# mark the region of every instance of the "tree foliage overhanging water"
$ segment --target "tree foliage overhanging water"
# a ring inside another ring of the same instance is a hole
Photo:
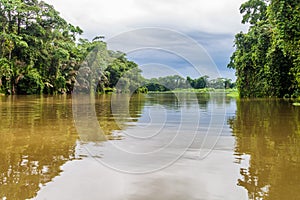
[[[236,69],[237,81],[237,86],[240,92],[240,97],[295,97],[300,95],[300,5],[299,1],[291,0],[248,0],[240,6],[240,11],[243,16],[242,23],[249,23],[250,27],[247,33],[240,32],[235,37],[235,45],[236,49],[232,56],[228,67]]]
[[[8,94],[37,94],[42,93],[51,94],[72,92],[76,80],[76,76],[80,67],[92,63],[87,63],[86,58],[96,47],[101,58],[98,64],[104,69],[96,89],[101,91],[112,89],[116,84],[115,80],[122,76],[122,74],[133,69],[134,72],[139,72],[135,63],[127,60],[125,54],[108,50],[106,44],[101,36],[96,36],[92,42],[78,37],[84,32],[78,27],[66,22],[52,6],[42,1],[36,0],[0,0],[0,22],[1,26],[0,35],[0,92]]]

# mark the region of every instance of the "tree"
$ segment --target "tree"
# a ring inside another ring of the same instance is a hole
[[[189,85],[190,83],[190,86],[196,89],[202,89],[207,87],[208,81],[208,76],[203,76],[196,79],[192,79],[188,76],[186,80]]]
[[[77,37],[84,32],[78,27],[66,22],[52,6],[42,1],[36,0],[0,0],[0,22],[1,26],[0,35],[0,91],[9,94],[35,94],[44,93],[48,94],[69,93],[73,91],[76,81],[76,77],[79,72],[80,68],[90,70],[90,74],[94,73],[93,77],[82,76],[80,81],[84,81],[82,87],[86,89],[96,89],[90,87],[97,83],[96,90],[100,92],[104,92],[105,88],[113,88],[123,74],[131,69],[139,67],[135,63],[128,61],[124,54],[120,52],[109,51],[106,46],[106,43],[102,41],[103,36],[97,36],[91,42]],[[135,71],[140,74],[142,72],[137,70]]]
[[[289,85],[291,90],[300,95],[300,4],[298,1],[286,0],[272,0],[268,8],[268,12],[270,24],[274,27],[274,30],[272,36],[273,37],[272,50],[279,50],[289,66],[289,69],[286,70],[290,77],[291,82]]]
[[[16,94],[21,93],[31,94],[44,92],[44,85],[47,92],[53,93],[58,92],[63,92],[67,90],[65,82],[68,78],[65,71],[73,66],[74,60],[78,60],[76,55],[72,53],[76,47],[75,40],[76,35],[82,33],[81,29],[70,24],[60,17],[58,12],[50,5],[44,2],[35,0],[28,0],[24,1],[18,0],[2,0],[0,5],[1,9],[0,15],[2,28],[1,33],[1,57],[6,60],[11,68],[11,74],[8,80],[6,75],[6,81],[9,83],[4,87],[2,84],[2,89],[8,93]],[[29,88],[36,88],[35,90],[27,89]]]
[[[299,94],[299,45],[299,27],[300,21],[299,4],[294,1],[282,0],[272,0],[270,3],[265,0],[249,0],[240,6],[240,11],[243,15],[242,23],[249,23],[250,27],[247,33],[238,33],[235,38],[235,42],[236,51],[231,55],[231,60],[227,67],[236,69],[237,81],[237,85],[241,97],[282,97],[286,94],[291,95],[295,95]]]
[[[150,91],[159,91],[163,92],[164,91],[168,91],[178,89],[183,89],[188,88],[188,85],[186,79],[178,75],[172,75],[170,76],[154,78],[151,79],[146,81],[146,88]]]

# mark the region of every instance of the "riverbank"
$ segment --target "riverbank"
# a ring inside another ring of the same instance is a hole
[[[147,93],[168,93],[172,92],[179,93],[226,93],[227,96],[232,97],[238,98],[239,97],[238,90],[236,89],[220,89],[208,88],[204,88],[202,89],[178,89],[167,91],[150,91]]]

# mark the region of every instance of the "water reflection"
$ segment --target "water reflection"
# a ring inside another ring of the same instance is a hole
[[[42,185],[50,181],[61,172],[60,167],[67,161],[75,158],[75,144],[77,137],[71,120],[70,101],[67,97],[51,97],[47,98],[14,96],[15,97],[0,97],[0,124],[1,122],[0,137],[0,199],[26,199],[34,197],[42,184]]]
[[[100,162],[116,170],[129,173],[146,173],[159,170],[170,165],[177,160],[183,155],[187,148],[192,147],[195,151],[195,156],[202,159],[210,154],[211,150],[216,144],[226,121],[226,107],[231,107],[232,101],[228,101],[224,94],[214,94],[176,93],[166,93],[160,94],[155,93],[146,95],[137,95],[131,96],[124,94],[113,94],[110,101],[103,101],[95,102],[96,106],[95,112],[93,110],[93,102],[89,101],[90,96],[85,97],[79,96],[75,102],[75,122],[79,131],[80,137],[85,142],[91,156],[99,159]],[[94,144],[107,140],[107,138],[113,140],[103,143],[102,148]],[[87,113],[91,113],[96,112],[97,120]],[[120,141],[115,139],[123,139],[126,141]],[[90,103],[92,106],[85,106]],[[95,123],[91,123],[94,119]]]
[[[148,99],[147,105],[150,106],[156,105],[157,104],[164,105],[166,108],[171,109],[178,110],[180,107],[180,103],[183,103],[179,100],[181,100],[183,96],[182,94],[176,94],[169,92],[171,93],[166,93],[162,94],[158,93],[151,93],[147,95]]]
[[[227,113],[223,113],[225,107],[230,116],[235,112],[235,103],[230,99],[225,98],[224,94],[215,95],[171,93],[169,94],[151,94],[139,96],[117,95],[112,95],[110,100],[103,96],[95,100],[97,119],[106,137],[120,135],[122,140],[101,141],[91,137],[84,143],[80,143],[77,149],[87,154],[82,160],[65,163],[63,167],[64,172],[40,190],[36,199],[90,199],[179,199],[229,199],[236,200],[245,199],[246,193],[244,189],[236,186],[236,181],[239,176],[239,166],[235,164],[233,155],[234,139],[226,122]],[[209,157],[202,158],[209,153]],[[88,132],[89,128],[84,130]]]
[[[27,199],[35,197],[38,191],[37,199],[66,199],[74,196],[78,199],[114,199],[143,199],[166,199],[170,198],[189,199],[223,199],[230,196],[230,199],[244,199],[244,189],[235,185],[239,173],[238,166],[233,163],[233,145],[234,141],[229,128],[222,120],[235,113],[236,105],[233,99],[225,98],[224,94],[171,94],[125,95],[127,94],[97,95],[93,99],[96,121],[96,125],[101,128],[101,135],[93,133],[93,126],[87,123],[84,130],[85,138],[84,142],[78,142],[77,131],[73,123],[72,98],[67,96],[47,97],[18,96],[12,97],[0,97],[0,198],[15,199]],[[113,164],[120,169],[134,170],[139,171],[152,170],[174,161],[180,157],[171,167],[143,176],[123,174],[99,164],[98,160]],[[238,103],[237,117],[230,122],[238,141],[236,151],[242,159],[244,154],[252,155],[250,150],[244,152],[239,149],[242,136],[238,137],[239,116],[242,109]],[[112,150],[111,145],[116,145],[129,151],[139,153],[140,158],[124,155]],[[248,181],[253,175],[245,169],[240,182],[252,183]],[[82,151],[82,148],[90,148],[92,155]],[[85,108],[89,109],[85,101],[77,101]],[[201,160],[199,157],[209,154],[208,159]],[[251,124],[251,120],[241,124]],[[91,117],[86,113],[86,120]],[[220,112],[225,108],[227,113]],[[211,152],[212,147],[217,150]],[[245,181],[246,174],[249,178]]]
[[[241,163],[250,156],[249,166],[241,167],[240,172],[242,178],[238,180],[238,185],[244,187],[248,192],[249,199],[270,199],[274,200],[291,199],[298,199],[300,195],[300,109],[287,102],[279,100],[244,100],[237,102],[237,109],[236,116],[229,121],[236,139],[236,148],[235,148],[237,163]]]
[[[0,97],[0,161],[0,199],[26,199],[33,198],[39,190],[41,185],[45,184],[60,174],[62,165],[68,161],[77,159],[75,149],[78,136],[73,123],[71,96],[44,97],[38,96],[12,96],[10,97]],[[122,129],[115,121],[111,111],[111,96],[96,96],[96,107],[99,123],[107,137],[111,135],[113,131]],[[144,102],[142,96],[122,96],[119,100],[123,98],[130,98],[130,112],[132,120],[135,122],[140,115]],[[92,137],[89,141],[94,141]]]
[[[140,117],[141,117],[142,111],[144,107],[145,101],[145,96],[143,95],[134,94],[130,96],[129,94],[114,94],[112,95],[97,95],[95,98],[95,113],[97,117],[97,122],[99,125],[105,138],[110,140],[117,139],[121,139],[120,135],[116,134],[115,133],[126,128],[130,122],[137,122]],[[90,135],[87,141],[90,142],[95,142],[99,141],[99,135],[93,137]],[[85,133],[89,134],[93,134],[94,131],[89,132],[85,131]]]

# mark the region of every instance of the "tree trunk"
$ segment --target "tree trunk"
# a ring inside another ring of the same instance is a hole
[[[17,35],[20,35],[21,25],[21,18],[19,12],[18,14],[18,18],[17,16],[18,21],[17,28],[18,26],[17,31]]]

